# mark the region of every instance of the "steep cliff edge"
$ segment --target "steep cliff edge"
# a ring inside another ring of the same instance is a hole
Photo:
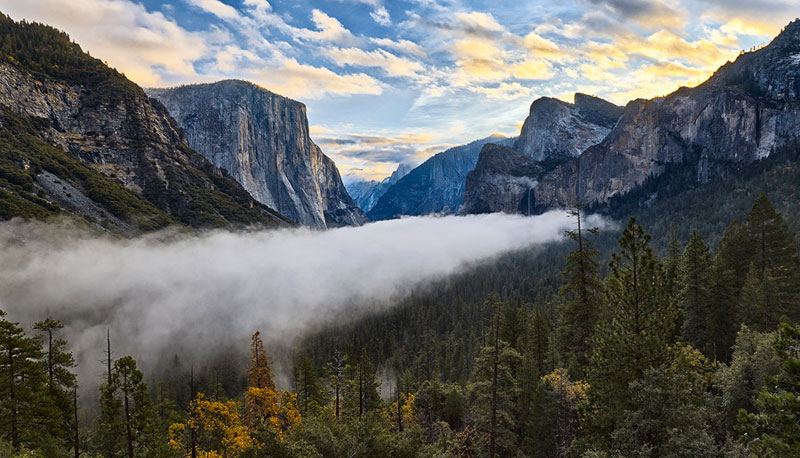
[[[640,185],[649,177],[661,175],[669,163],[689,164],[694,168],[696,181],[701,184],[715,177],[724,177],[739,171],[800,135],[800,21],[791,22],[768,46],[756,51],[742,54],[735,60],[721,67],[709,80],[694,88],[681,88],[669,95],[648,100],[638,99],[627,104],[621,116],[601,142],[588,147],[577,157],[560,163],[546,173],[538,176],[531,204],[535,212],[571,205],[575,202],[602,204],[614,196],[626,193]],[[547,151],[548,131],[559,132],[550,118],[544,115],[539,121],[546,127],[533,130],[529,144],[538,145],[540,151]],[[496,195],[494,208],[499,212],[508,207],[504,200],[506,196]],[[518,151],[528,151],[532,161],[542,156],[518,146]],[[500,173],[495,171],[485,179],[497,181]],[[470,182],[476,185],[481,181],[475,176]],[[482,202],[491,202],[491,198],[482,196]],[[484,208],[468,204],[466,208]],[[552,111],[564,112],[563,106]],[[467,195],[477,195],[468,189]]]
[[[222,227],[254,225],[277,226],[288,224],[278,213],[257,202],[230,177],[190,148],[180,130],[161,104],[151,101],[139,87],[114,70],[86,54],[63,33],[44,25],[16,22],[0,14],[0,105],[3,111],[4,158],[0,172],[3,218],[18,216],[44,216],[41,209],[53,214],[64,211],[81,215],[106,227],[116,227],[129,232],[160,227],[175,221],[196,227]]]
[[[599,98],[579,93],[575,93],[573,104],[547,97],[539,98],[532,103],[529,114],[523,124],[519,138],[515,143],[513,149],[529,157],[535,161],[540,161],[553,157],[577,157],[587,148],[600,142],[606,137],[622,114],[623,108]]]
[[[518,139],[511,148],[499,149],[493,148],[482,151],[473,171],[467,176],[462,213],[515,212],[529,213],[537,209],[533,193],[544,173],[577,156],[587,148],[601,142],[611,131],[622,114],[623,108],[596,97],[575,93],[574,103],[568,103],[554,98],[542,97],[533,102]]]
[[[259,201],[277,210],[286,216],[302,224],[318,228],[364,224],[366,217],[346,192],[336,165],[310,139],[305,106],[301,103],[272,93],[251,83],[237,80],[227,80],[211,84],[191,85],[168,89],[148,89],[148,94],[161,102],[184,130],[190,145],[217,166],[226,170]]]
[[[734,62],[725,64],[706,82],[695,88],[682,88],[665,97],[632,101],[626,106],[623,116],[603,142],[586,150],[581,156],[543,178],[535,192],[536,206],[541,209],[565,206],[576,201],[591,203],[605,202],[612,196],[627,192],[640,184],[648,177],[663,173],[665,164],[691,162],[695,167],[697,181],[701,183],[712,177],[734,173],[756,160],[767,156],[775,149],[800,135],[800,21],[794,21],[767,46],[759,50],[741,55]]]

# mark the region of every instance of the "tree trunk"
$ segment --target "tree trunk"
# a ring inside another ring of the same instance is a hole
[[[498,349],[499,339],[499,314],[495,319],[494,353],[493,358],[493,372],[492,391],[491,414],[490,441],[490,450],[489,452],[490,458],[495,458],[495,447],[497,419],[497,395],[498,373],[499,353]]]
[[[15,387],[14,357],[13,348],[13,344],[9,343],[8,351],[9,359],[9,374],[10,378],[9,382],[9,393],[11,404],[11,442],[14,450],[19,451],[20,444],[17,427],[17,405],[14,387]]]
[[[77,382],[74,387],[73,396],[73,412],[74,416],[73,420],[74,436],[74,457],[79,458],[80,454],[79,446],[80,442],[79,435],[78,414],[77,395]]]
[[[131,424],[130,418],[129,399],[128,387],[127,374],[124,377],[124,385],[125,387],[124,394],[125,423],[126,429],[126,434],[127,450],[128,458],[134,458],[133,447],[133,443]]]

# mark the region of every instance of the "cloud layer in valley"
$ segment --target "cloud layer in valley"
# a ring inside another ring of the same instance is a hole
[[[0,308],[9,312],[10,318],[28,324],[50,315],[67,323],[66,333],[81,364],[81,374],[90,377],[98,373],[106,327],[111,328],[116,354],[132,354],[146,362],[167,349],[177,352],[179,348],[207,351],[260,330],[270,340],[288,341],[334,318],[338,323],[354,317],[359,310],[385,307],[412,287],[455,273],[468,265],[508,251],[557,240],[573,222],[561,211],[529,218],[503,214],[457,217],[417,217],[320,232],[305,229],[236,233],[219,231],[196,235],[161,233],[128,240],[95,237],[56,226],[13,222],[0,225]]]

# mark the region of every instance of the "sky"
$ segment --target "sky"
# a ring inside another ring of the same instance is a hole
[[[107,62],[143,87],[164,87],[234,78],[249,80],[269,90],[306,103],[312,137],[332,159],[347,179],[382,179],[403,162],[417,164],[436,152],[494,134],[517,136],[532,101],[544,95],[571,101],[576,91],[599,96],[622,105],[635,98],[662,96],[682,86],[695,86],[742,51],[765,44],[800,13],[800,0],[295,0],[0,0],[0,11],[14,18],[46,23],[65,31],[89,53]]]

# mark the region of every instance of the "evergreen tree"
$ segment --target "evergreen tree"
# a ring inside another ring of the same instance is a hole
[[[717,339],[714,319],[717,318],[711,307],[711,281],[712,259],[710,250],[697,231],[693,231],[681,260],[679,281],[682,286],[679,295],[679,306],[683,314],[682,340],[701,350],[705,355],[714,357]]]
[[[72,354],[65,350],[67,344],[66,340],[58,338],[55,334],[58,330],[63,329],[63,324],[59,321],[49,317],[44,320],[34,324],[34,329],[43,333],[45,339],[43,365],[47,374],[47,382],[48,394],[61,412],[61,420],[62,430],[60,436],[67,444],[74,444],[74,419],[73,392],[76,387],[76,377],[71,371],[75,364]]]
[[[510,456],[515,456],[519,450],[519,442],[516,433],[516,410],[518,391],[518,386],[514,371],[520,364],[521,360],[520,354],[499,338],[500,318],[500,310],[503,304],[494,298],[486,302],[494,308],[494,315],[489,344],[483,347],[476,361],[476,370],[471,388],[473,399],[473,409],[479,444],[490,458]]]
[[[329,385],[333,402],[334,414],[337,419],[340,417],[341,409],[341,400],[344,392],[345,374],[347,367],[346,359],[343,353],[338,350],[335,350],[332,358],[328,365]]]
[[[346,380],[345,401],[345,406],[350,415],[360,417],[380,406],[381,402],[380,394],[378,390],[380,383],[377,379],[377,372],[368,355],[365,348],[362,348],[361,354],[352,365],[348,366],[345,376]]]
[[[756,413],[749,413],[741,409],[739,416],[740,423],[739,428],[744,434],[743,439],[747,442],[755,456],[778,457],[800,456],[800,423],[797,419],[800,414],[800,326],[792,326],[781,324],[775,346],[782,363],[781,371],[776,377],[772,377],[759,394],[755,402]]]
[[[739,306],[742,289],[744,285],[748,270],[750,256],[749,252],[747,228],[740,221],[736,220],[729,225],[717,246],[716,255],[713,262],[710,280],[711,284],[711,294],[709,308],[714,316],[712,321],[715,331],[714,346],[717,359],[723,361],[730,361],[731,350],[742,320]]]
[[[590,342],[601,313],[602,284],[599,278],[599,263],[597,259],[599,252],[593,248],[592,242],[585,237],[586,233],[597,234],[597,228],[582,229],[581,220],[580,205],[569,213],[577,218],[577,230],[565,232],[567,236],[576,242],[577,246],[567,257],[567,262],[562,274],[564,282],[559,291],[560,304],[559,308],[560,320],[558,339],[561,358],[568,366],[573,377],[582,377],[591,352]]]
[[[311,359],[307,355],[303,355],[300,360],[295,369],[296,386],[297,386],[296,392],[298,397],[298,406],[302,414],[305,414],[316,411],[327,403],[326,399]]]
[[[102,453],[108,457],[125,457],[129,458],[158,456],[158,451],[163,442],[156,437],[155,422],[152,407],[152,402],[147,391],[147,386],[143,379],[143,375],[137,368],[135,360],[128,355],[114,362],[110,383],[102,385],[100,405],[101,409],[101,427],[104,437]]]
[[[53,435],[60,430],[59,416],[47,387],[47,375],[41,361],[43,354],[40,342],[36,339],[26,335],[19,323],[9,321],[4,311],[0,310],[0,437],[8,441],[14,450],[19,451],[22,447],[35,448],[45,445],[50,442]]]
[[[783,315],[795,321],[800,319],[800,309],[796,306],[800,298],[800,260],[792,237],[781,215],[773,207],[763,193],[754,203],[747,220],[747,227],[752,252],[753,274],[760,284],[760,288],[755,288],[751,280],[750,299],[756,297],[755,292],[760,289],[761,301],[743,304],[747,323],[755,326],[764,331],[774,328]]]
[[[589,388],[588,392],[589,404],[583,420],[588,439],[592,443],[606,449],[611,447],[610,439],[612,434],[620,425],[627,411],[637,408],[631,387],[633,382],[641,381],[649,370],[660,367],[669,360],[669,337],[676,318],[664,288],[664,273],[649,243],[650,238],[632,217],[619,240],[620,252],[613,255],[610,264],[610,273],[606,283],[606,299],[610,317],[599,324],[593,342],[594,349],[588,373]]]

